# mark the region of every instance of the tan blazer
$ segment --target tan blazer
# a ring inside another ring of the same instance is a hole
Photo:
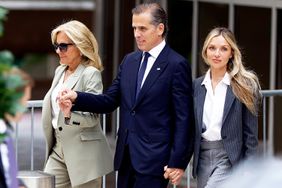
[[[64,122],[64,115],[60,111],[58,119],[58,130],[62,130],[60,132],[62,149],[64,154],[65,162],[72,186],[76,186],[95,179],[112,171],[113,169],[113,157],[106,139],[102,131],[100,124],[100,117],[96,114],[85,112],[72,112],[71,116],[70,125],[66,125]],[[69,77],[67,88],[79,91],[90,92],[96,94],[100,94],[103,88],[102,84],[100,71],[91,66],[79,65],[71,77]],[[51,94],[54,88],[62,76],[66,68],[66,65],[60,65],[56,70],[54,78],[50,89],[45,96],[43,101],[42,118],[43,128],[45,135],[47,145],[46,160],[47,161],[48,157],[51,153],[56,140],[54,134],[54,129],[51,122],[52,118],[51,111]]]

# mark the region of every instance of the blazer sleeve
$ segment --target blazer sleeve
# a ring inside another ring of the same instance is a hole
[[[97,95],[102,93],[103,87],[101,73],[100,71],[93,67],[87,67],[84,72],[81,79],[82,79],[83,89],[82,91],[85,92],[92,93]]]
[[[244,157],[246,157],[247,158],[255,154],[256,154],[257,150],[258,142],[258,117],[253,114],[249,111],[245,105],[243,105],[243,130],[244,152],[245,150]]]
[[[119,70],[119,72],[117,76],[114,80],[112,84],[107,91],[103,94],[101,94],[97,95],[85,92],[81,92],[77,91],[77,97],[73,106],[71,110],[74,111],[82,111],[98,113],[109,113],[115,110],[120,104],[121,93],[120,90],[120,80],[122,69],[122,65],[121,63]]]
[[[171,152],[170,159],[168,165],[169,167],[180,168],[185,169],[189,162],[191,158],[193,153],[194,139],[194,131],[193,96],[192,98],[193,92],[192,86],[191,69],[186,60],[184,60],[178,64],[174,73],[173,78],[172,95],[173,99],[173,108],[175,119],[175,127],[173,137],[174,137],[173,146]]]

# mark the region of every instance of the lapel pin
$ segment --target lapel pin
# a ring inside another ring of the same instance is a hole
[[[162,68],[157,68],[158,71],[162,70],[160,69]]]

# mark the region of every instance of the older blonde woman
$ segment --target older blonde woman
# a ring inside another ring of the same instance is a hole
[[[101,188],[101,176],[105,175],[113,170],[113,161],[109,146],[105,137],[101,129],[99,115],[93,113],[73,112],[66,118],[60,110],[56,99],[59,91],[64,88],[96,94],[100,94],[103,88],[101,78],[102,64],[98,52],[98,47],[97,42],[93,34],[85,25],[78,21],[73,20],[60,25],[52,31],[51,38],[54,48],[60,59],[60,66],[56,69],[54,78],[50,89],[44,98],[43,107],[42,119],[47,145],[45,172],[55,175],[57,188],[67,187],[86,188],[86,187],[97,188]]]

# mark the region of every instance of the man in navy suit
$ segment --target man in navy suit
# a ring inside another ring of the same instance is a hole
[[[168,178],[175,180],[171,183],[177,184],[182,176],[187,165],[191,158],[193,149],[193,132],[194,128],[193,121],[192,88],[191,70],[188,64],[187,60],[173,50],[166,44],[165,39],[167,32],[167,17],[166,13],[160,5],[156,3],[146,3],[136,6],[132,11],[132,25],[137,45],[139,50],[126,55],[121,63],[118,74],[109,89],[103,95],[96,95],[68,90],[63,90],[58,98],[60,106],[66,117],[70,115],[70,109],[73,111],[88,111],[98,113],[108,113],[120,106],[120,126],[118,132],[118,136],[114,164],[115,169],[118,170],[118,188],[167,188]]]

